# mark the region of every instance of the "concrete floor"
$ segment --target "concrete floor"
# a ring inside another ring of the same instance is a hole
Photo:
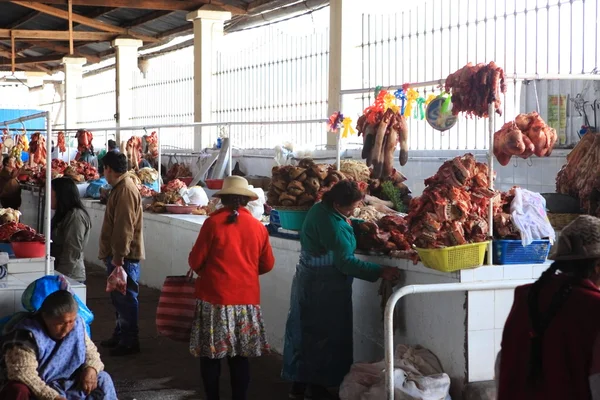
[[[140,290],[140,329],[141,353],[133,356],[113,358],[109,356],[107,351],[99,347],[100,341],[109,337],[114,327],[114,311],[108,295],[105,291],[106,277],[105,272],[97,267],[88,266],[87,289],[87,304],[96,316],[92,326],[92,338],[99,348],[107,371],[111,374],[115,382],[120,400],[150,400],[154,399],[169,400],[204,399],[200,374],[199,361],[188,353],[188,343],[176,342],[158,336],[155,324],[155,313],[160,291],[143,286]],[[280,380],[281,358],[278,354],[251,359],[251,380],[248,399],[276,400],[288,398],[289,383]],[[221,392],[223,400],[230,398],[228,371],[225,361],[222,368]]]

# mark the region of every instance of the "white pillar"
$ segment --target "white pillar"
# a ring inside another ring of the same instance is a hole
[[[342,81],[342,71],[343,25],[343,6],[344,0],[330,0],[329,56],[328,94],[328,112],[327,117],[338,111],[342,111],[340,93]],[[336,148],[337,142],[337,133],[327,132],[327,148],[332,149]]]
[[[131,126],[132,108],[132,95],[131,91],[133,80],[133,74],[138,68],[138,49],[142,46],[143,42],[137,39],[117,38],[110,44],[115,48],[116,62],[116,121],[117,128],[116,137],[116,141],[119,145],[122,139],[119,128],[122,126]]]
[[[88,61],[84,58],[76,57],[65,57],[61,60],[64,67],[64,125],[65,129],[76,129],[78,117],[77,98],[81,91],[82,80],[83,76],[83,65]]]
[[[224,21],[231,19],[232,14],[218,7],[210,5],[206,5],[196,11],[191,12],[187,16],[187,21],[193,21],[194,37],[194,122],[210,122],[211,118],[212,78],[213,67],[216,60],[214,56],[218,46],[218,42],[223,36],[223,31]],[[202,129],[199,127],[195,129],[194,138],[194,150],[199,151],[211,143],[203,142],[202,133]]]

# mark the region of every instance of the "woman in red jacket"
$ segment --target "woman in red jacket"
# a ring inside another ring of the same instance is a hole
[[[581,216],[562,231],[550,257],[555,261],[534,284],[517,288],[512,309],[504,327],[501,352],[498,356],[498,400],[600,400],[600,264],[600,219],[590,216]]]
[[[207,400],[218,400],[221,359],[227,358],[230,370],[233,400],[245,400],[249,381],[249,366],[248,357],[257,357],[269,351],[260,306],[260,296],[259,275],[272,271],[274,260],[267,229],[245,208],[249,201],[256,200],[258,196],[249,189],[247,180],[236,175],[225,179],[223,189],[216,193],[224,207],[214,213],[205,221],[195,244],[189,256],[189,265],[199,276],[196,282],[197,309],[190,342],[190,354],[201,358],[201,371]]]

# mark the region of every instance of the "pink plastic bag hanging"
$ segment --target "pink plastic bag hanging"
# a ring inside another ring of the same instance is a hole
[[[126,294],[127,280],[127,275],[125,271],[122,266],[118,266],[114,268],[114,269],[107,279],[106,292],[117,291],[124,295]]]

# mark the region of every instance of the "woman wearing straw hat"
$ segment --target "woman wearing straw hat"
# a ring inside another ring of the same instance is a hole
[[[580,216],[562,231],[550,257],[554,262],[534,284],[518,287],[515,291],[513,306],[504,328],[501,351],[498,356],[497,364],[498,400],[529,400],[533,399],[558,400],[600,399],[600,219],[590,216]]]
[[[259,275],[272,271],[274,260],[267,229],[245,207],[249,201],[256,200],[258,196],[249,189],[247,179],[237,176],[225,178],[222,191],[215,193],[224,207],[213,213],[204,223],[189,256],[189,266],[200,276],[196,281],[197,308],[190,343],[190,353],[201,360],[201,372],[207,400],[218,400],[221,359],[227,358],[230,370],[233,400],[245,400],[249,381],[249,366],[248,357],[258,357],[269,350],[265,334],[260,305]]]

